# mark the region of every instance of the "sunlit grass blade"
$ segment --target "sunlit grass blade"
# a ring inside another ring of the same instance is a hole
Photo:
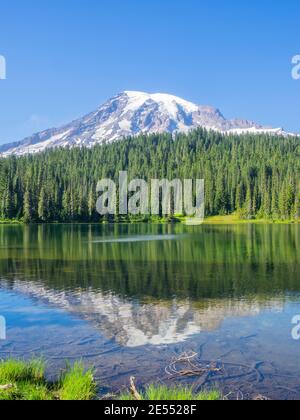
[[[151,385],[144,390],[146,391],[142,394],[142,399],[148,401],[205,401],[213,401],[220,400],[221,396],[219,392],[215,391],[208,392],[194,393],[192,388],[178,387],[170,388],[166,386],[162,385],[159,386]],[[125,393],[120,396],[120,400],[133,400],[133,396],[129,393]]]
[[[71,401],[76,400],[91,400],[95,398],[96,392],[96,386],[92,370],[85,371],[84,367],[82,363],[76,363],[73,368],[62,377],[60,386],[60,390],[59,395],[61,400],[67,400]]]

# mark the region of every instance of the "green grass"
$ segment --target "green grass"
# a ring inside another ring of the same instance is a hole
[[[141,394],[142,400],[149,401],[216,401],[221,399],[221,395],[216,391],[207,392],[203,392],[196,394],[193,392],[192,388],[176,387],[178,388],[169,388],[163,385],[159,386],[150,385],[150,386],[146,388],[145,392]],[[132,400],[134,399],[130,393],[125,393],[120,396],[119,400]]]
[[[82,364],[77,363],[65,373],[57,383],[50,383],[46,381],[45,374],[45,364],[40,360],[35,360],[27,362],[10,359],[0,363],[0,385],[11,385],[11,388],[4,390],[0,390],[0,400],[57,400],[91,400],[95,398],[96,394],[96,386],[93,378],[93,374],[91,370],[86,372]]]
[[[83,365],[80,363],[76,363],[72,369],[64,375],[61,381],[59,395],[61,400],[66,400],[70,401],[79,400],[91,400],[95,397],[96,391],[96,387],[94,382],[92,370],[85,372]]]
[[[8,225],[17,224],[22,224],[22,221],[14,219],[0,219],[0,225],[5,224],[10,224]]]
[[[28,381],[39,382],[43,379],[44,375],[45,369],[44,363],[40,360],[35,360],[25,363],[26,362],[10,359],[0,364],[0,383],[8,383],[21,382]]]
[[[207,217],[204,222],[204,224],[213,225],[213,224],[218,225],[223,225],[246,224],[295,224],[299,223],[299,220],[282,220],[262,219],[258,219],[260,218],[248,220],[242,219],[237,214],[233,214],[231,215],[217,216]]]
[[[96,399],[96,393],[97,389],[92,370],[85,370],[83,363],[75,363],[72,368],[68,368],[57,382],[51,383],[46,380],[45,373],[45,363],[41,360],[34,360],[27,362],[11,359],[0,362],[0,386],[10,385],[8,389],[0,389],[0,400],[25,400],[30,401],[63,400],[70,401],[85,400],[87,401]],[[215,391],[195,394],[191,388],[178,387],[170,388],[166,386],[157,386],[151,385],[145,389],[145,392],[141,396],[143,400],[152,401],[202,401],[206,400],[215,401],[221,399],[221,395]],[[129,392],[121,395],[117,400],[132,400],[134,399]]]
[[[206,217],[203,223],[210,225],[224,225],[247,224],[300,224],[300,219],[291,220],[273,219],[256,218],[248,220],[242,218],[237,214],[232,214],[230,215],[226,215],[212,216]],[[185,216],[181,215],[176,215],[172,217],[146,216],[137,216],[130,219],[120,217],[118,221],[112,222],[115,224],[137,224],[141,223],[156,224],[167,224],[172,223],[185,224],[191,220]],[[21,219],[19,220],[11,219],[13,220],[0,219],[0,225],[24,225],[24,223]],[[75,222],[61,222],[51,221],[46,224],[72,224]],[[98,225],[99,223],[79,222],[76,224],[94,224]],[[102,224],[109,224],[109,222],[102,222]],[[31,222],[34,224],[40,224],[35,222]]]
[[[40,360],[34,360],[26,363],[22,361],[14,360],[11,359],[0,363],[0,385],[12,385],[11,389],[0,391],[0,400],[46,400],[53,399],[53,396],[51,392],[47,387],[44,377],[45,371],[45,364]]]

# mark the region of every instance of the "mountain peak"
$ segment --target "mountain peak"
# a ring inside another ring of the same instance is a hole
[[[253,134],[266,133],[273,135],[285,134],[282,129],[273,129],[267,128],[248,120],[227,120],[217,108],[205,105],[198,105],[176,96],[162,93],[148,93],[136,91],[124,91],[109,100],[93,112],[60,128],[48,130],[36,134],[20,142],[6,145],[0,147],[0,155],[7,156],[12,154],[19,155],[38,153],[49,148],[60,147],[74,147],[79,146],[91,147],[97,144],[109,143],[126,137],[135,136],[139,134],[188,132],[193,129],[201,127],[224,133],[244,134],[249,132]]]
[[[130,98],[134,100],[152,100],[152,101],[164,104],[177,104],[181,105],[186,108],[191,112],[197,112],[198,106],[194,104],[179,97],[170,94],[158,93],[151,94],[143,92],[131,91],[125,91],[124,94],[128,96]]]

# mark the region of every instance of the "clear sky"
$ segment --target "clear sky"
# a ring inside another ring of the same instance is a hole
[[[227,118],[236,117],[252,119],[261,123],[300,132],[300,81],[291,79],[292,56],[300,53],[300,0],[209,0],[42,0],[2,0],[0,7],[0,55],[5,56],[7,63],[7,81],[0,80],[0,143],[18,140],[39,130],[63,124],[94,110],[107,99],[124,90],[137,90],[175,94],[196,103],[217,106]]]

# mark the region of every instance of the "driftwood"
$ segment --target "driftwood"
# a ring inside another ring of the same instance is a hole
[[[140,394],[138,392],[135,385],[135,379],[136,378],[132,377],[130,379],[130,389],[131,393],[135,400],[140,401],[142,400],[142,398]]]
[[[218,367],[214,364],[208,365],[204,365],[198,362],[196,359],[198,356],[198,354],[193,352],[191,353],[184,353],[180,356],[173,359],[171,363],[165,369],[166,374],[173,377],[176,376],[182,377],[187,376],[199,376],[201,377],[205,375],[212,374],[223,373],[223,367]]]
[[[257,401],[270,401],[270,399],[262,395],[258,395],[252,400]]]
[[[267,362],[258,361],[250,365],[239,363],[221,362],[224,356],[220,356],[215,362],[202,360],[204,344],[200,347],[200,353],[190,352],[186,352],[178,356],[173,357],[170,364],[165,367],[166,380],[183,380],[187,377],[190,383],[192,377],[194,380],[192,384],[194,391],[204,390],[212,386],[215,388],[218,383],[231,383],[231,392],[226,395],[223,399],[266,401],[270,399],[264,395],[259,393],[255,388],[265,381],[265,374],[262,368]],[[299,393],[299,390],[296,390],[279,387],[293,393]],[[241,387],[241,383],[246,386]],[[225,390],[227,392],[228,386]]]
[[[12,384],[8,384],[6,385],[0,385],[0,391],[4,391],[12,389],[14,386]]]

